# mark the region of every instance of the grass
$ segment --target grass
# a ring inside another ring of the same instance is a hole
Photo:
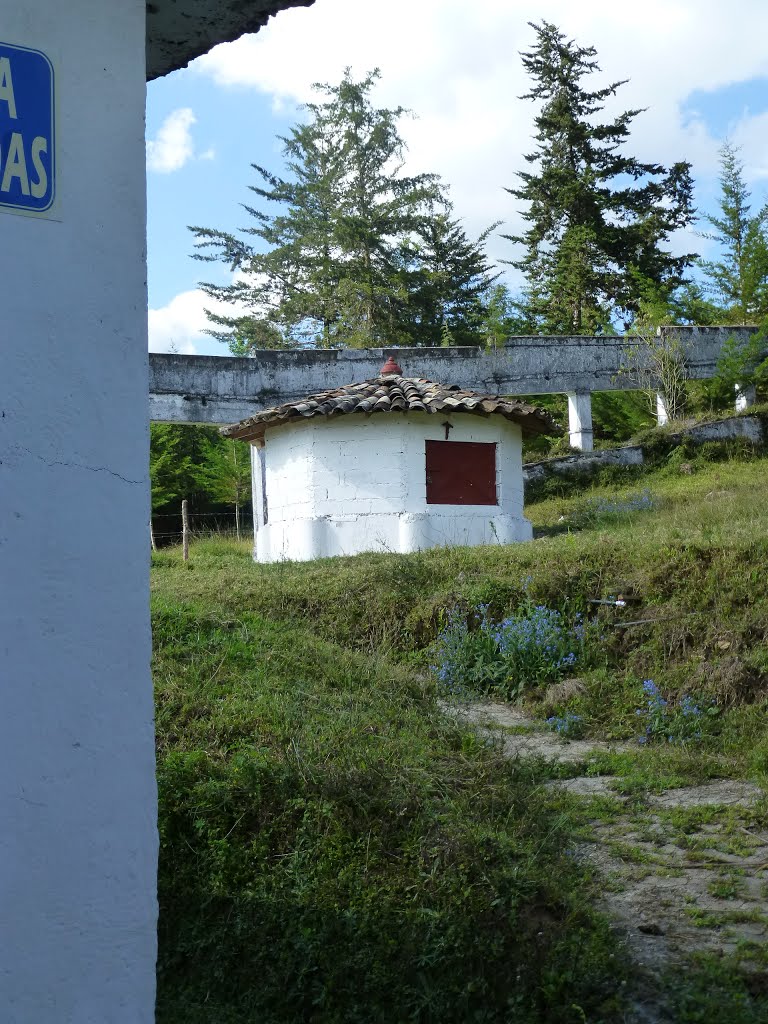
[[[759,1024],[764,1020],[767,1006],[764,977],[766,963],[764,946],[746,946],[737,954],[726,956],[699,954],[692,957],[685,973],[675,972],[665,979],[667,987],[674,993],[673,1010],[675,1024],[711,1024],[714,1020],[721,1024]],[[743,962],[749,962],[760,970],[742,971]]]
[[[721,777],[768,779],[765,677],[768,666],[768,459],[696,462],[688,473],[672,458],[642,478],[655,507],[622,513],[621,502],[639,488],[611,483],[537,502],[527,511],[541,537],[529,545],[359,556],[300,564],[253,565],[247,545],[212,539],[195,543],[187,565],[173,548],[153,555],[153,604],[161,824],[159,1021],[164,1024],[419,1022],[619,1022],[624,962],[604,920],[592,910],[596,881],[571,851],[586,826],[583,805],[542,786],[549,778],[582,769],[503,760],[498,749],[440,713],[429,671],[429,650],[448,608],[468,613],[482,602],[498,617],[514,612],[525,596],[560,610],[597,613],[602,635],[601,655],[559,707],[549,708],[542,687],[523,694],[532,711],[580,714],[590,735],[631,741],[628,751],[593,755],[586,771],[619,776],[617,790],[640,802],[650,793]],[[684,984],[670,982],[680,1021],[758,1022],[766,1005],[754,982],[705,958],[692,963]],[[669,698],[693,691],[716,703],[720,712],[697,744],[632,746],[646,678],[652,678]],[[682,837],[706,820],[706,810],[660,812],[672,834]],[[619,592],[636,599],[624,609],[589,603]],[[611,513],[578,517],[586,502],[602,498]],[[705,990],[712,1017],[696,1015]],[[616,802],[605,799],[605,816],[618,813]],[[653,621],[619,629],[635,618]],[[737,885],[728,875],[721,891]]]
[[[591,882],[566,853],[572,827],[526,772],[442,715],[411,672],[376,658],[345,650],[302,629],[242,611],[235,620],[214,610],[158,598],[154,607],[158,713],[161,844],[160,886],[161,912],[158,1020],[166,1022],[253,1021],[457,1021],[547,1021],[555,1007],[565,1007],[561,1020],[581,1020],[571,1004],[605,1020],[619,968],[610,958],[611,939],[605,923],[590,909]]]

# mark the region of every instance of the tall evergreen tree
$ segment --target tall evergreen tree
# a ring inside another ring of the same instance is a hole
[[[674,231],[693,220],[691,166],[681,161],[668,169],[620,153],[639,109],[627,110],[611,121],[599,121],[600,111],[624,82],[619,81],[590,92],[582,80],[599,70],[595,48],[578,46],[551,23],[531,24],[537,35],[536,45],[521,57],[533,84],[524,97],[541,105],[535,120],[537,148],[524,157],[533,169],[519,173],[520,186],[506,190],[526,205],[523,216],[529,226],[521,236],[505,236],[526,248],[522,259],[509,262],[525,274],[526,288],[522,314],[542,331],[553,333],[592,333],[610,330],[615,319],[629,324],[637,311],[641,294],[650,287],[668,294],[681,284],[695,254],[674,256],[663,247]]]
[[[181,499],[189,498],[193,505],[205,504],[208,499],[205,486],[200,477],[200,467],[205,464],[206,457],[212,446],[223,445],[224,441],[215,427],[182,424],[152,423],[150,433],[150,466],[152,511],[172,505],[180,506]]]
[[[498,224],[491,225],[474,241],[468,237],[460,220],[453,218],[448,209],[426,220],[417,236],[408,239],[403,248],[403,261],[407,299],[402,321],[410,344],[417,345],[449,344],[454,345],[482,345],[487,342],[485,323],[490,292],[499,276],[490,265],[485,249],[485,241]]]
[[[256,223],[243,231],[244,238],[214,229],[193,227],[199,259],[223,262],[239,275],[231,285],[201,284],[209,296],[239,305],[244,312],[231,316],[212,316],[212,333],[239,352],[246,352],[262,344],[356,346],[417,342],[409,333],[414,323],[425,340],[420,318],[413,308],[424,279],[413,275],[412,254],[414,245],[448,232],[458,249],[452,257],[457,265],[471,259],[476,274],[488,275],[481,250],[458,252],[471,246],[456,223],[447,218],[447,206],[437,176],[429,174],[410,176],[403,173],[404,144],[398,126],[406,110],[373,107],[370,94],[379,76],[378,70],[355,82],[348,68],[339,85],[319,84],[314,87],[322,99],[306,105],[307,118],[282,139],[287,174],[284,178],[254,164],[262,183],[250,187],[268,209],[245,207]],[[471,283],[460,284],[466,295]]]
[[[241,441],[218,437],[214,440],[207,439],[204,443],[203,460],[198,470],[198,480],[213,501],[233,506],[235,511],[235,524],[237,539],[241,534],[241,512],[243,505],[250,499],[251,485],[250,457],[249,446]]]
[[[708,294],[715,299],[722,309],[721,322],[758,323],[768,314],[768,205],[764,205],[756,214],[751,214],[750,193],[745,183],[743,163],[739,157],[737,148],[726,141],[720,151],[720,216],[707,215],[705,219],[715,230],[706,236],[720,244],[722,254],[719,260],[703,261],[700,265],[705,276]]]
[[[230,316],[208,314],[214,326],[209,333],[228,344],[237,355],[259,348],[309,344],[332,346],[340,314],[335,294],[341,271],[335,239],[337,200],[344,174],[336,139],[331,135],[324,105],[309,104],[306,108],[310,116],[307,122],[293,127],[289,135],[281,138],[288,177],[282,178],[257,164],[251,165],[263,182],[248,188],[268,206],[276,206],[274,214],[250,205],[244,206],[256,223],[241,230],[244,238],[220,230],[196,227],[190,229],[196,237],[197,259],[222,262],[237,273],[234,284],[201,283],[201,287],[211,297],[248,311]]]
[[[393,110],[373,108],[369,94],[379,76],[378,70],[371,73],[361,82],[353,82],[348,69],[339,86],[319,86],[327,97],[328,125],[338,141],[340,159],[346,170],[338,200],[337,243],[345,257],[338,291],[345,305],[348,345],[367,346],[393,340],[401,334],[399,327],[407,297],[399,271],[402,239],[423,233],[444,201],[436,175],[425,174],[410,176],[403,174],[404,144],[397,124],[406,112],[401,106]]]

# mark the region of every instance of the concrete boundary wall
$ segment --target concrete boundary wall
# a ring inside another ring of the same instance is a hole
[[[640,466],[644,464],[644,451],[642,445],[624,445],[619,447],[571,455],[528,463],[523,466],[524,483],[528,486],[539,484],[554,476],[567,477],[589,476],[602,468],[614,466]],[[707,423],[696,424],[679,431],[670,431],[664,435],[671,446],[679,444],[687,437],[697,444],[715,441],[724,441],[742,438],[758,446],[765,444],[766,434],[762,418],[756,415],[731,417]]]
[[[157,354],[150,355],[150,415],[154,421],[217,424],[221,425],[236,422],[273,405],[376,376],[389,354],[395,353],[404,373],[493,394],[522,395],[564,393],[569,396],[572,444],[585,450],[591,449],[592,426],[589,396],[592,391],[632,390],[638,385],[625,371],[628,348],[637,344],[625,337],[541,337],[515,337],[502,347],[490,351],[473,347],[263,351],[251,358]],[[745,340],[755,328],[733,327],[677,327],[664,329],[680,337],[685,348],[690,377],[700,380],[713,376],[723,344],[732,334]]]
[[[589,475],[602,468],[617,466],[641,466],[645,460],[642,446],[628,445],[617,448],[572,455],[525,464],[523,468],[523,478],[526,485],[538,484],[552,476],[564,476],[568,477]]]

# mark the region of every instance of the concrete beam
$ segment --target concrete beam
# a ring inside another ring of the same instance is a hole
[[[150,358],[150,415],[154,421],[223,424],[236,422],[262,409],[311,394],[377,376],[388,354],[395,353],[404,373],[493,394],[530,395],[553,393],[588,394],[592,391],[631,390],[636,386],[625,371],[627,347],[634,343],[625,337],[519,337],[494,350],[471,348],[428,348],[261,351],[253,358],[152,354]],[[683,327],[671,328],[684,340],[690,377],[701,379],[713,376],[723,342],[731,335],[750,335],[752,328],[713,328]]]
[[[151,80],[184,66],[219,43],[234,40],[246,33],[255,33],[276,13],[287,8],[312,5],[315,0],[146,0],[146,34],[147,79]]]

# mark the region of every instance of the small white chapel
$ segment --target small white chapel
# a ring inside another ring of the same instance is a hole
[[[444,386],[422,378],[408,377],[391,357],[376,377],[263,411],[222,431],[223,435],[251,443],[255,561],[304,560],[371,551],[410,552],[441,545],[507,544],[531,539],[532,529],[523,512],[522,436],[553,433],[557,430],[548,413],[519,401]]]

